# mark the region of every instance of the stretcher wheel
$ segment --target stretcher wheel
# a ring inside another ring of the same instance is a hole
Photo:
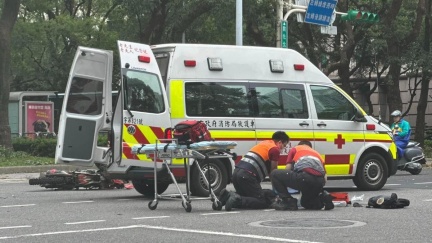
[[[182,206],[184,207],[186,212],[191,212],[192,209],[191,204],[190,202],[185,202],[187,203],[182,202]]]
[[[157,205],[158,203],[154,201],[150,201],[148,204],[148,208],[151,210],[155,210],[157,207]],[[155,203],[153,206],[152,204],[155,202]]]
[[[213,211],[214,210],[220,211],[222,208],[222,203],[219,201],[214,201],[212,204]]]

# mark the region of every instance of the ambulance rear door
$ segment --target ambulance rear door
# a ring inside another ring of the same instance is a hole
[[[171,126],[170,109],[166,93],[158,65],[150,46],[144,44],[122,41],[118,41],[118,46],[121,64],[122,83],[122,87],[124,98],[122,140],[122,164],[131,166],[148,167],[154,168],[154,164],[150,158],[144,154],[133,154],[131,151],[134,146],[139,146],[145,144],[153,144],[161,141],[164,137],[165,130]],[[157,166],[161,166],[160,162]]]
[[[101,131],[110,131],[112,128],[112,76],[113,56],[112,51],[83,47],[78,47],[70,72],[66,88],[59,125],[58,138],[55,159],[56,163],[68,163],[76,165],[88,166],[92,166],[95,162],[100,163],[107,164],[110,156],[107,155],[108,147],[99,147],[97,143],[98,141],[98,136]]]

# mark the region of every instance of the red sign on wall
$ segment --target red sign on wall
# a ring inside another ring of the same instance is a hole
[[[25,133],[40,133],[38,132],[47,133],[52,133],[54,130],[54,106],[53,102],[29,101],[25,102]]]

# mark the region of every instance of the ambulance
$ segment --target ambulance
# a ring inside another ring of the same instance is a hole
[[[190,189],[193,195],[208,196],[208,187],[194,164],[199,163],[216,194],[229,183],[235,165],[250,148],[262,140],[270,139],[274,131],[283,130],[290,136],[290,146],[295,146],[300,140],[309,140],[324,159],[329,179],[351,179],[360,190],[380,190],[389,176],[396,173],[396,148],[389,128],[367,114],[354,100],[335,84],[306,58],[294,50],[263,47],[194,44],[164,44],[151,46],[118,40],[121,77],[113,77],[113,51],[84,47],[78,47],[69,76],[60,119],[55,162],[83,166],[97,166],[107,177],[131,180],[136,190],[143,195],[154,195],[154,182],[159,193],[164,192],[172,182],[165,167],[158,165],[156,183],[154,177],[154,161],[145,155],[131,153],[133,145],[151,144],[168,136],[168,130],[182,120],[201,120],[206,123],[214,139],[238,142],[235,151],[237,159],[192,160]],[[185,180],[184,161],[179,159],[172,162],[172,169],[177,180]],[[110,146],[98,145],[98,136],[105,132],[110,133]],[[112,91],[113,82],[120,87],[117,97],[113,100]],[[279,169],[285,168],[285,161],[281,158]]]

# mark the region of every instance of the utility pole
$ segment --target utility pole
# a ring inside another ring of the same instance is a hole
[[[243,35],[242,30],[242,21],[243,17],[242,17],[243,1],[241,0],[236,0],[236,45],[241,46],[243,45],[243,41],[242,39]]]
[[[276,0],[277,22],[277,30],[276,43],[276,47],[280,48],[281,46],[281,22],[283,19],[283,14],[284,0]]]

